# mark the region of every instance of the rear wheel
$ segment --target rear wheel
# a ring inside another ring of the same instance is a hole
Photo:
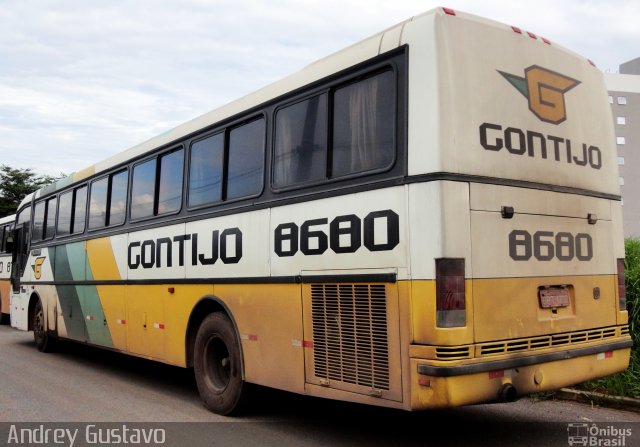
[[[32,317],[32,326],[34,334],[34,339],[38,350],[42,352],[49,352],[53,350],[55,342],[55,340],[51,335],[50,336],[46,330],[43,307],[39,298],[35,305]]]
[[[225,314],[217,312],[209,315],[204,319],[198,330],[196,337],[194,351],[194,371],[199,392],[204,404],[210,411],[223,415],[228,415],[239,411],[246,390],[246,386],[242,378],[241,369],[240,346],[233,325]]]

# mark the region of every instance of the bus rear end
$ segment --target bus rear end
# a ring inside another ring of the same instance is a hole
[[[412,307],[413,341],[411,355],[412,408],[457,405],[494,400],[510,400],[529,393],[555,389],[624,370],[628,365],[630,346],[624,290],[624,250],[616,152],[612,121],[602,74],[590,61],[526,30],[447,10],[430,17],[435,44],[423,52],[425,58],[433,57],[435,68],[424,68],[424,75],[438,87],[410,93],[410,174],[430,181],[411,186],[412,226],[429,207],[441,209],[437,235],[428,239],[412,227]],[[437,123],[418,129],[416,112],[419,101],[434,101],[430,106]],[[432,244],[434,256],[430,265],[423,260],[424,245]],[[416,84],[414,70],[410,84]],[[414,35],[409,24],[407,36]]]

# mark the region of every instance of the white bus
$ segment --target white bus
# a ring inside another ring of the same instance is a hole
[[[34,332],[38,349],[48,350],[57,338],[74,340],[193,369],[204,404],[215,413],[228,414],[238,410],[250,383],[314,396],[412,410],[506,400],[615,373],[627,368],[631,344],[624,293],[622,221],[613,126],[602,73],[588,60],[530,32],[441,7],[412,18],[311,65],[289,77],[40,190],[21,203],[16,221],[13,326]]]
[[[9,324],[10,314],[10,290],[11,254],[7,248],[7,241],[10,241],[15,219],[15,215],[11,215],[0,218],[0,324]]]

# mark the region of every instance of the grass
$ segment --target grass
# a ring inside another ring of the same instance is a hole
[[[602,378],[582,383],[577,387],[584,390],[595,391],[620,396],[640,398],[640,239],[626,239],[625,244],[625,278],[627,305],[629,316],[630,331],[634,342],[631,355],[629,368],[619,373]]]

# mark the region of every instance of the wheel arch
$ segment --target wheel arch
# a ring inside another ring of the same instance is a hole
[[[36,304],[38,301],[42,302],[42,301],[38,293],[34,291],[30,296],[29,300],[28,309],[28,325],[27,330],[32,332],[33,328],[33,320],[35,309]],[[47,320],[45,317],[45,325]],[[42,305],[44,306],[44,302]]]
[[[193,367],[194,357],[194,350],[196,335],[203,320],[212,313],[217,312],[224,313],[232,323],[237,340],[240,353],[240,361],[241,375],[244,380],[244,355],[240,335],[236,321],[231,311],[224,301],[218,297],[212,295],[208,295],[201,298],[193,308],[189,317],[185,339],[185,354],[186,352],[185,365],[188,367]]]

